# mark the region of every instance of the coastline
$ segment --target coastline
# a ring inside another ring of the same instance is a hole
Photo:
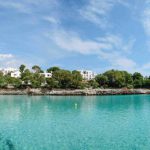
[[[47,95],[64,96],[84,96],[101,95],[126,95],[143,94],[150,94],[150,89],[78,89],[74,90],[66,89],[67,90],[61,89],[53,89],[53,90],[38,88],[40,89],[36,89],[30,88],[32,89],[0,89],[0,95],[36,95]]]

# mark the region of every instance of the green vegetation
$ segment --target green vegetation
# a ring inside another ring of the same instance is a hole
[[[133,74],[131,74],[126,71],[110,70],[102,74],[96,76],[95,80],[98,82],[99,86],[99,87],[103,87],[118,88],[125,88],[123,87],[128,88],[150,88],[150,77],[143,77],[140,73],[136,72]]]
[[[95,79],[88,81],[84,80],[79,72],[75,70],[73,71],[65,70],[58,67],[52,67],[48,69],[47,68],[47,72],[52,73],[52,77],[50,78],[45,78],[45,77],[42,73],[43,73],[42,69],[38,66],[36,65],[32,67],[32,71],[29,70],[25,65],[21,65],[19,69],[21,73],[21,77],[19,78],[14,78],[9,74],[5,75],[4,76],[2,72],[0,72],[0,88],[14,87],[15,88],[25,88],[29,87],[34,88],[38,88],[59,89],[74,89],[95,88],[150,88],[150,77],[143,77],[140,73],[136,72],[133,74],[128,73],[127,71],[111,70],[107,71],[102,74],[98,74],[95,78]]]

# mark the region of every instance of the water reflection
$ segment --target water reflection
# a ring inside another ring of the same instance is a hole
[[[129,96],[88,96],[90,97],[82,96],[69,96],[65,97],[47,96],[0,96],[0,118],[7,118],[9,122],[10,121],[18,122],[21,118],[25,119],[29,114],[34,118],[37,117],[43,117],[43,114],[47,115],[55,115],[55,112],[68,113],[70,112],[81,113],[81,112],[88,113],[96,109],[102,111],[108,111],[112,112],[121,111],[138,111],[142,109],[143,107],[150,106],[150,97],[146,95],[136,96],[131,96],[133,95]]]

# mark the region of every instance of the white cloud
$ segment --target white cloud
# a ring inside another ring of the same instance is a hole
[[[145,76],[149,75],[147,76],[149,76],[150,70],[149,72],[150,68],[150,62],[147,62],[147,63],[140,65],[134,69],[135,70],[131,72],[139,72],[143,74]]]
[[[106,23],[106,19],[105,17],[111,9],[113,5],[113,3],[109,0],[101,0],[103,1],[95,0],[89,0],[89,3],[84,7],[80,10],[80,13],[81,15],[84,19],[96,24],[101,25],[99,26],[104,27]]]
[[[106,27],[107,24],[108,26],[107,18],[109,14],[113,8],[116,4],[120,4],[126,6],[128,6],[128,3],[123,1],[124,0],[89,0],[87,6],[86,4],[83,8],[82,7],[79,11],[82,17],[86,20],[92,23],[99,25],[101,27]]]
[[[107,45],[102,45],[95,41],[88,40],[84,40],[82,39],[76,34],[72,32],[68,33],[64,31],[55,31],[57,32],[53,32],[52,40],[54,40],[57,45],[63,49],[69,51],[78,52],[82,54],[86,54],[97,53],[95,52],[101,48],[101,47],[105,47]]]
[[[18,12],[29,13],[30,11],[29,7],[28,7],[22,2],[16,1],[12,1],[8,0],[6,1],[0,0],[0,6],[5,8],[17,10]]]
[[[0,7],[6,8],[9,9],[14,10],[20,13],[31,14],[33,14],[31,13],[37,14],[37,12],[42,11],[46,9],[46,10],[50,10],[55,7],[59,5],[58,0],[43,0],[45,1],[41,0],[12,0],[14,1],[10,0],[4,1],[5,0],[0,0]]]
[[[5,0],[0,0],[0,9],[1,7],[5,9],[9,12],[10,11],[16,18],[16,13],[21,14],[22,14],[26,15],[24,19],[23,23],[25,23],[33,25],[38,25],[42,23],[43,24],[47,22],[51,24],[52,25],[58,25],[61,23],[59,15],[59,9],[55,9],[60,7],[60,2],[57,0],[22,0]]]
[[[0,54],[0,60],[11,58],[15,57],[11,54]]]
[[[50,4],[54,5],[52,4],[58,5],[59,3],[59,1],[57,0],[43,0],[45,1],[41,0],[22,0],[29,4],[40,5],[44,5],[45,3],[45,5]]]
[[[108,52],[101,52],[101,53],[100,57],[104,59],[109,62],[112,67],[115,68],[122,69],[130,71],[134,70],[137,64],[131,59],[126,56],[122,53],[115,51],[111,51],[110,53]]]
[[[61,21],[57,18],[52,16],[46,16],[42,18],[44,19],[42,20],[44,20],[50,23],[55,24],[59,24],[60,22]]]
[[[147,62],[149,63],[144,64],[142,68],[145,70],[150,69],[150,62]]]
[[[132,38],[131,38],[127,41],[125,42],[122,38],[122,37],[118,35],[108,34],[106,35],[108,36],[98,38],[97,40],[101,43],[105,44],[106,45],[110,44],[109,45],[109,49],[120,49],[120,51],[124,51],[126,53],[131,53],[133,46],[136,40]]]
[[[126,45],[124,45],[123,50],[127,53],[131,53],[132,51],[132,49],[136,41],[136,39],[134,38],[130,38],[130,39]]]
[[[142,3],[144,3],[144,9],[142,9],[141,17],[140,20],[144,28],[145,32],[149,37],[150,35],[150,0],[146,0]]]
[[[8,66],[9,65],[7,64],[12,65],[12,62],[11,64],[12,60],[15,60],[15,56],[11,54],[0,54],[0,67]]]
[[[51,37],[51,38],[55,43],[58,46],[62,49],[63,49],[67,51],[79,53],[85,55],[92,55],[90,54],[96,55],[101,59],[106,61],[110,63],[110,65],[119,68],[119,67],[130,70],[137,66],[136,65],[136,64],[132,59],[128,58],[128,56],[126,52],[127,51],[131,50],[131,43],[130,41],[126,43],[123,40],[120,36],[114,35],[107,35],[104,37],[100,37],[95,40],[88,40],[81,38],[78,34],[71,32],[66,32],[63,30],[59,30],[54,31]]]
[[[144,11],[144,12],[142,16],[142,23],[144,27],[145,31],[149,36],[150,34],[150,7],[147,7]]]
[[[27,66],[31,66],[29,61],[26,60],[26,61],[22,58],[14,55],[12,54],[0,54],[0,68],[4,68],[11,67],[16,68],[20,66],[20,64],[27,64]]]

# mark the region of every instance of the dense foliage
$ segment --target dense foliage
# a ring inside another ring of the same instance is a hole
[[[95,79],[96,81],[99,85],[99,87],[103,87],[120,88],[124,88],[122,87],[131,88],[150,88],[150,77],[143,77],[140,73],[136,72],[133,74],[131,74],[126,71],[110,70],[102,74],[97,75]]]
[[[43,71],[40,67],[36,65],[32,67],[32,71],[28,70],[25,65],[21,65],[19,69],[21,73],[21,77],[19,78],[14,78],[9,75],[11,74],[3,75],[2,71],[1,73],[0,71],[0,88],[14,87],[17,88],[25,88],[29,87],[34,88],[41,88],[39,87],[53,89],[53,88],[66,89],[73,89],[94,88],[150,88],[150,77],[143,77],[140,73],[136,72],[133,74],[128,73],[127,71],[111,70],[107,71],[102,74],[98,74],[95,78],[95,79],[88,81],[83,79],[80,73],[81,72],[75,71],[77,70],[71,71],[62,69],[58,67],[52,67],[48,69],[47,68],[47,72],[52,73],[52,77],[50,78],[46,78],[42,75]]]

